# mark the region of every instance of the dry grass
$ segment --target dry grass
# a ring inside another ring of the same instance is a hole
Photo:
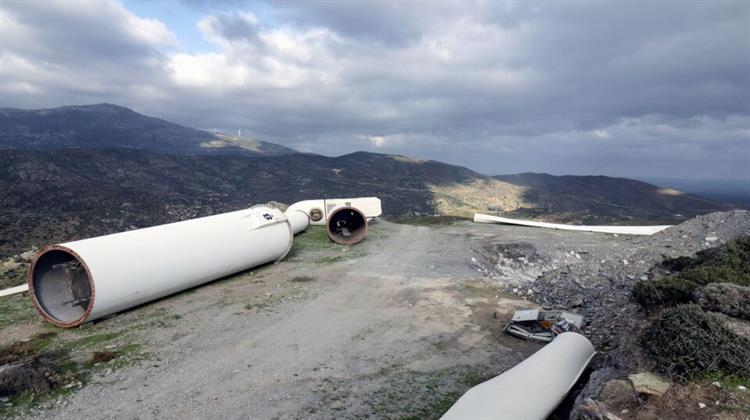
[[[677,196],[684,195],[684,193],[680,191],[674,189],[668,188],[663,188],[658,190],[658,194],[659,193],[663,195],[673,196]]]
[[[534,208],[533,204],[524,201],[523,196],[526,189],[515,185],[497,180],[476,180],[466,184],[430,185],[429,187],[434,196],[435,205],[441,215],[445,215],[465,217],[472,217],[474,212],[497,211],[512,211],[524,208]]]
[[[260,151],[260,142],[255,139],[250,139],[224,135],[220,134],[215,134],[221,139],[215,139],[201,143],[201,148],[215,148],[238,147],[252,151]]]

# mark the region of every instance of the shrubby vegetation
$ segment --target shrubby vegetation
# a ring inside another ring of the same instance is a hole
[[[662,266],[676,273],[658,280],[638,282],[634,287],[633,292],[634,299],[644,307],[649,308],[660,305],[674,305],[691,302],[695,290],[710,283],[731,283],[750,287],[750,237],[745,236],[721,247],[709,249],[699,252],[693,257],[683,257],[663,261]]]
[[[727,328],[724,322],[719,316],[705,312],[695,304],[677,306],[664,310],[641,337],[641,345],[654,362],[659,373],[674,379],[687,380],[703,378],[707,375],[716,375],[750,378],[750,340],[739,336]]]

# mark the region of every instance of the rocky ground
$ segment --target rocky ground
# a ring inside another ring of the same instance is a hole
[[[544,307],[573,309],[586,316],[587,323],[583,331],[601,354],[590,379],[578,399],[573,417],[590,415],[596,419],[603,410],[585,410],[584,403],[601,396],[609,381],[623,380],[629,373],[650,368],[648,361],[641,353],[637,340],[649,317],[631,299],[632,286],[638,281],[646,281],[664,274],[656,265],[664,259],[692,255],[701,250],[720,245],[742,236],[750,235],[750,211],[732,211],[701,216],[649,237],[620,237],[608,234],[608,242],[593,240],[584,247],[569,246],[569,251],[552,259],[538,252],[539,248],[527,243],[515,246],[496,239],[483,249],[490,273],[500,279],[524,278],[514,273],[519,269],[534,279],[512,289],[520,295],[524,294]],[[708,418],[727,415],[731,418],[750,418],[750,395],[741,390],[727,389],[720,393],[721,386],[705,380],[703,392],[696,392],[695,386],[700,387],[700,383],[687,386],[675,384],[671,392],[664,400],[639,398],[629,387],[629,397],[612,398],[604,393],[610,404],[620,408],[615,415],[624,418],[678,418],[687,415],[691,418]],[[738,319],[729,319],[729,324],[737,333],[746,335],[750,324]],[[712,402],[710,408],[701,400]],[[622,392],[613,393],[621,396]]]
[[[705,383],[700,391],[672,384],[669,398],[639,399],[626,376],[648,367],[635,345],[634,336],[647,318],[629,299],[633,282],[656,275],[652,267],[664,258],[687,255],[750,233],[750,213],[739,211],[702,216],[649,238],[459,222],[422,226],[378,222],[371,227],[369,238],[359,246],[349,248],[332,245],[315,229],[296,238],[294,251],[286,261],[247,272],[155,302],[75,330],[60,330],[46,325],[33,313],[24,295],[0,302],[0,346],[33,340],[41,333],[53,333],[44,346],[69,350],[72,361],[84,366],[84,374],[47,398],[9,400],[2,405],[2,415],[33,418],[248,418],[436,418],[470,387],[509,368],[541,347],[503,334],[502,327],[514,309],[540,306],[570,308],[587,316],[584,331],[600,353],[590,380],[579,397],[574,414],[585,413],[579,409],[595,403],[621,418],[667,418],[687,415],[691,418],[734,415],[725,409],[728,403],[746,404],[742,392]],[[111,351],[117,357],[93,363],[94,352]],[[625,396],[615,413],[613,400]]]

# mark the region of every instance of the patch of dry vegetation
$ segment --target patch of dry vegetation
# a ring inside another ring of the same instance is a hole
[[[221,139],[215,139],[204,142],[199,145],[203,148],[216,148],[239,147],[248,150],[257,152],[261,150],[261,145],[259,141],[255,139],[250,139],[220,134],[215,135]]]
[[[445,215],[465,217],[472,217],[475,212],[498,211],[513,211],[525,208],[534,208],[533,204],[525,201],[523,197],[526,188],[494,179],[486,180],[478,179],[466,184],[429,185],[429,189],[433,193],[435,206],[441,215]]]
[[[641,344],[655,364],[659,372],[673,379],[688,380],[703,378],[707,375],[736,376],[744,378],[750,377],[750,340],[733,333],[719,316],[705,312],[696,305],[680,305],[664,311],[645,332],[641,339]]]

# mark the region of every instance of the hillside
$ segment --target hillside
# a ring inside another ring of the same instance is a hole
[[[115,105],[106,104],[27,111],[0,109],[0,198],[0,256],[11,255],[50,242],[75,239],[224,212],[271,200],[288,203],[310,198],[375,195],[382,199],[385,217],[439,215],[470,216],[475,212],[497,211],[512,215],[581,222],[679,221],[692,216],[731,208],[702,198],[627,179],[602,177],[556,177],[539,173],[489,177],[464,168],[435,161],[423,161],[400,156],[361,152],[335,157],[299,153],[271,143],[221,136],[148,117]]]
[[[648,183],[631,179],[602,176],[555,176],[547,174],[529,173],[494,176],[495,179],[524,188],[523,199],[532,205],[533,210],[539,214],[550,213],[559,215],[572,214],[588,219],[611,218],[624,220],[633,219],[680,219],[719,210],[725,210],[731,208],[698,196],[687,194],[671,189],[664,189]]]
[[[275,155],[295,153],[292,149],[271,143],[196,130],[160,119],[146,116],[124,107],[110,104],[99,104],[82,106],[67,106],[49,109],[27,110],[8,108],[0,108],[0,149],[24,149],[43,150],[69,148],[130,148],[177,154],[220,154]]]
[[[318,155],[298,154],[267,157],[222,156],[183,156],[160,154],[142,150],[110,149],[65,149],[53,151],[5,150],[0,156],[0,219],[0,254],[7,254],[51,241],[77,238],[163,223],[238,209],[256,203],[274,200],[289,203],[308,198],[375,195],[381,197],[387,216],[433,214],[432,196],[425,182],[459,183],[478,175],[466,169],[437,162],[417,164],[403,162],[394,156],[360,153],[333,158]]]
[[[7,255],[52,241],[67,240],[180,220],[232,210],[271,200],[289,203],[308,198],[375,195],[381,197],[386,217],[446,214],[469,215],[471,211],[488,211],[487,202],[514,201],[505,195],[487,196],[483,194],[508,192],[530,196],[526,210],[550,215],[559,208],[533,209],[534,191],[543,191],[545,200],[555,200],[543,185],[527,189],[481,175],[464,168],[433,161],[413,161],[397,156],[361,152],[334,158],[308,154],[251,157],[234,155],[206,156],[166,155],[143,150],[117,149],[65,149],[53,151],[7,150],[0,154],[0,188],[4,193],[0,198],[0,255]],[[646,200],[657,187],[652,186],[630,193],[629,212],[644,218],[662,219],[678,206],[674,200],[680,200],[679,211],[689,215],[725,207],[698,198],[666,195],[662,202]],[[587,195],[585,186],[578,186],[583,190],[578,205],[601,218],[615,218],[623,215],[625,206],[619,200],[608,206],[592,193]],[[575,200],[561,193],[561,200]]]

